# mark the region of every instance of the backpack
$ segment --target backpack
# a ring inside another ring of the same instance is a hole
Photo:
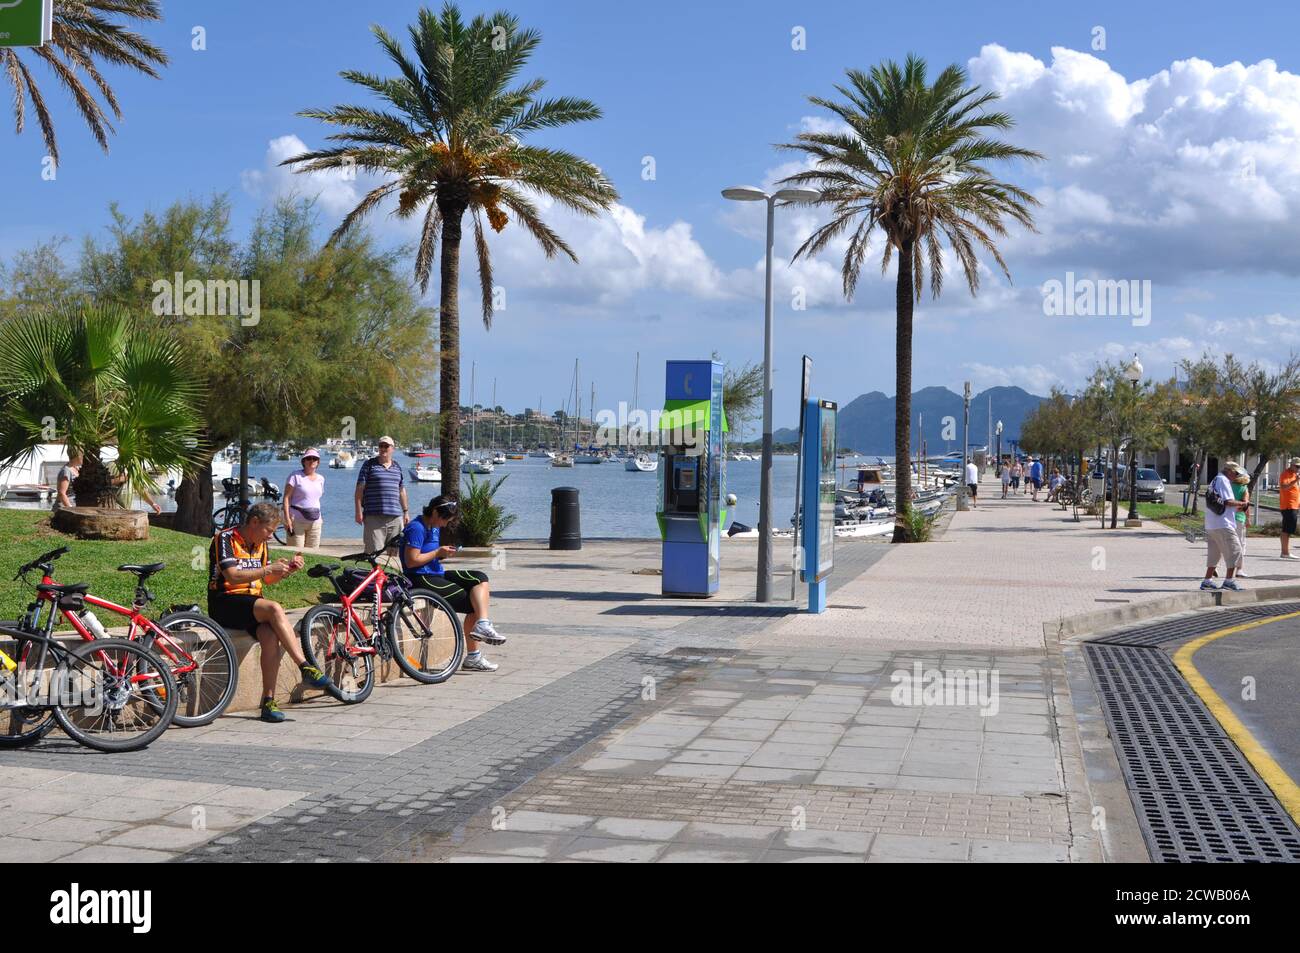
[[[1208,508],[1217,515],[1222,515],[1226,509],[1225,503],[1218,493],[1210,486],[1205,492],[1204,497],[1207,508]]]

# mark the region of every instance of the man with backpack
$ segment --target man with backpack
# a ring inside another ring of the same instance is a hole
[[[1241,590],[1234,576],[1243,554],[1241,539],[1237,531],[1236,511],[1246,506],[1245,502],[1235,499],[1231,478],[1244,470],[1234,461],[1226,461],[1206,492],[1205,526],[1207,546],[1207,568],[1200,590],[1216,590],[1212,577],[1220,560],[1225,563],[1226,573],[1222,588],[1226,590]]]

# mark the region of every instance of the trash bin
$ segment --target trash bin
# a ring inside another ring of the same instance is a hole
[[[578,550],[582,548],[580,520],[579,490],[575,487],[557,487],[552,489],[551,522],[549,550]]]

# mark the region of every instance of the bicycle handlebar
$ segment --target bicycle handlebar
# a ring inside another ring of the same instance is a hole
[[[22,578],[29,572],[37,568],[41,568],[47,571],[51,570],[53,561],[58,559],[69,552],[68,547],[61,547],[55,550],[45,553],[34,560],[20,567],[14,578],[15,581]]]

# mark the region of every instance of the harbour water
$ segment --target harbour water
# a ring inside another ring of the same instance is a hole
[[[654,510],[659,477],[653,472],[627,472],[622,461],[555,469],[547,459],[527,458],[497,465],[493,474],[474,478],[494,481],[506,477],[496,497],[499,503],[518,518],[506,533],[506,539],[543,538],[549,535],[551,488],[563,486],[578,487],[580,494],[582,533],[588,537],[647,538],[659,536]],[[324,537],[344,537],[360,534],[354,519],[353,497],[357,471],[322,467],[326,488],[322,506]],[[758,519],[760,461],[727,461],[726,491],[737,496],[735,520],[756,527]],[[788,526],[794,510],[797,457],[777,455],[773,462],[773,493],[774,523],[778,528]],[[408,472],[414,461],[399,451],[395,458],[405,471],[408,496],[413,514],[441,491],[439,484],[415,483]],[[253,478],[266,477],[283,489],[287,477],[300,466],[297,462],[252,458],[248,470]]]

